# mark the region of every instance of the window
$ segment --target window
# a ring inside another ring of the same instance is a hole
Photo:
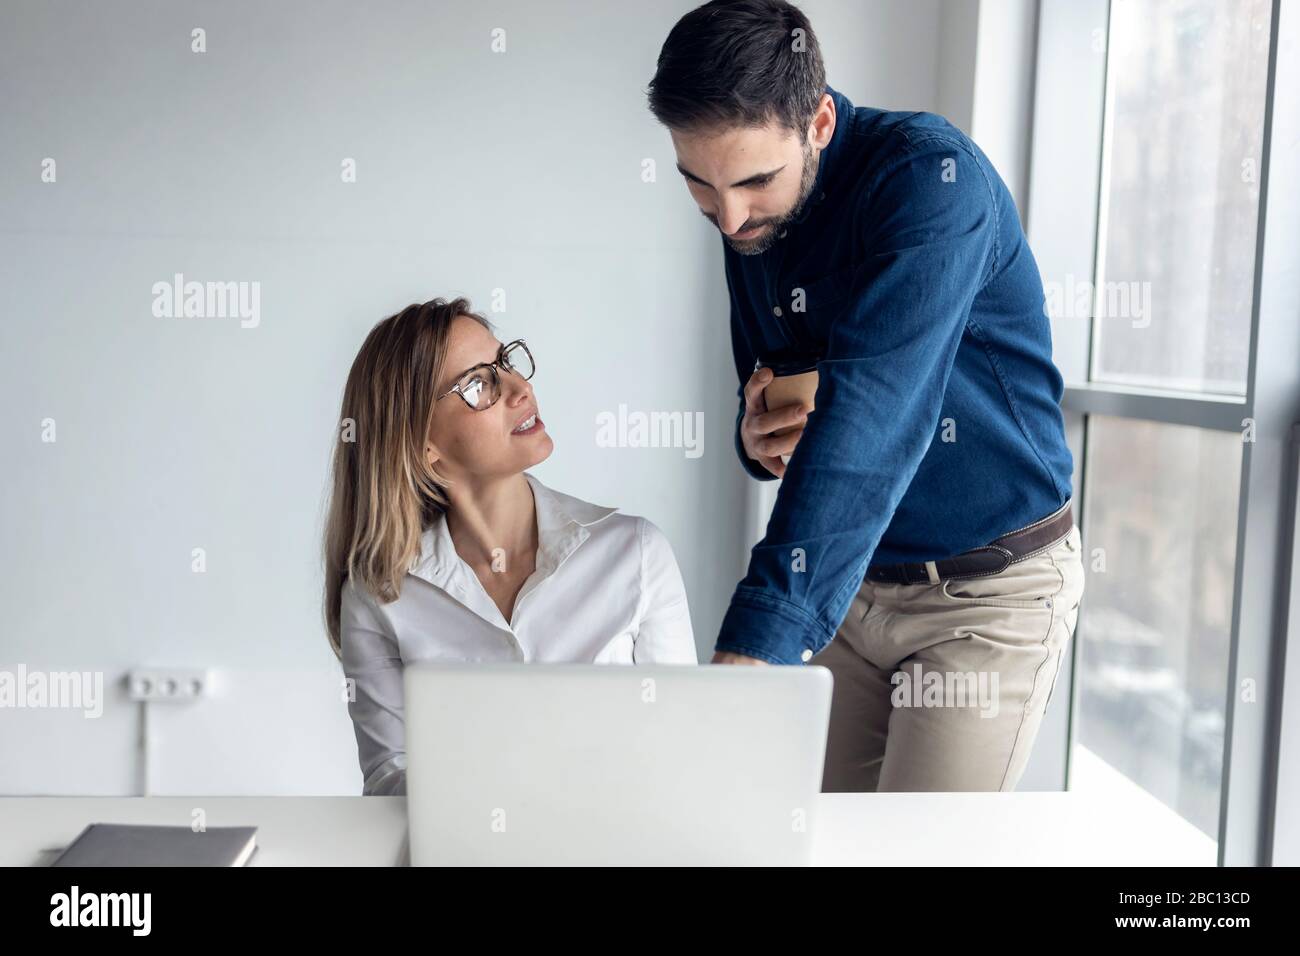
[[[1300,443],[1300,306],[1292,278],[1300,253],[1300,207],[1289,184],[1300,175],[1292,144],[1300,135],[1296,96],[1300,86],[1300,9],[1271,0],[1041,0],[1027,226],[1047,292],[1055,359],[1067,382],[1063,406],[1076,462],[1075,486],[1087,575],[1070,672],[1070,721],[1060,745],[1069,756],[1068,787],[1159,800],[1186,821],[1187,849],[1213,848],[1222,864],[1250,865],[1271,861],[1284,833],[1300,834],[1300,819],[1286,822],[1285,725],[1263,697],[1284,686],[1275,651],[1287,638],[1285,609],[1300,601],[1292,589]]]
[[[1088,427],[1088,500],[1083,532],[1088,573],[1086,625],[1079,629],[1077,741],[1212,837],[1217,834],[1226,708],[1241,440],[1227,432],[1094,414]]]
[[[1105,159],[1103,228],[1095,308],[1094,380],[1245,395],[1269,41],[1269,4],[1264,0],[1119,0],[1112,4],[1108,66],[1110,93]]]

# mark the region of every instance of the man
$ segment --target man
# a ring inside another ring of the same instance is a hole
[[[1079,533],[1070,507],[1072,462],[1059,405],[1064,383],[1053,362],[1042,284],[1010,194],[983,153],[970,139],[938,115],[857,107],[828,85],[817,39],[802,12],[781,0],[717,0],[682,17],[663,45],[649,93],[650,108],[671,133],[680,172],[700,211],[722,232],[739,400],[735,443],[744,468],[757,480],[783,479],[765,536],[752,550],[748,573],[736,590],[716,643],[715,663],[824,664],[835,678],[824,782],[825,790],[1010,790],[1021,777],[1077,618],[1083,583]],[[766,407],[767,366],[803,360],[818,370],[814,406]]]

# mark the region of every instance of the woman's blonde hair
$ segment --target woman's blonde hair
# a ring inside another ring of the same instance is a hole
[[[447,301],[440,298],[410,306],[378,323],[370,332],[353,363],[345,387],[332,466],[332,486],[324,534],[324,618],[332,650],[341,657],[340,612],[342,591],[349,577],[383,604],[398,598],[402,579],[419,554],[421,533],[447,508],[446,481],[430,467],[425,451],[436,396],[435,389],[445,361],[451,324],[457,316],[468,316],[491,328],[486,318],[473,312],[466,297]]]

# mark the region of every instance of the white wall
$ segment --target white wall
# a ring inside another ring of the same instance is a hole
[[[981,0],[946,0],[940,21],[939,104],[938,111],[966,133],[971,135],[974,110],[975,80],[977,69],[976,56],[979,38],[979,25]]]
[[[1034,72],[1037,50],[1038,0],[982,0],[979,11],[978,40],[971,134],[998,170],[1017,204],[1024,224],[1026,217],[1034,103]]]
[[[139,713],[122,698],[121,677],[135,665],[205,666],[215,673],[214,697],[187,709],[154,708],[150,720],[152,789],[160,793],[356,793],[360,787],[353,738],[319,620],[318,536],[329,447],[346,370],[367,329],[387,313],[434,295],[468,294],[485,309],[492,289],[506,290],[503,335],[526,335],[538,356],[537,391],[557,452],[537,473],[556,488],[652,517],[670,536],[686,577],[701,653],[707,653],[742,565],[747,484],[732,453],[733,381],[719,243],[673,172],[672,146],[643,105],[661,39],[692,3],[516,2],[104,3],[58,1],[0,10],[0,281],[5,292],[0,328],[0,431],[6,467],[0,506],[0,666],[102,671],[113,693],[101,719],[55,710],[0,710],[0,793],[135,793]],[[860,103],[931,110],[937,103],[939,2],[815,1],[804,5],[821,37],[833,84]],[[623,403],[640,410],[705,412],[705,455],[689,461],[680,450],[596,448],[594,417]],[[261,282],[261,324],[242,329],[237,319],[155,319],[151,287],[179,272],[196,280]],[[190,52],[192,28],[206,29],[207,53]],[[358,182],[339,181],[344,157],[357,160]],[[506,29],[506,53],[490,52],[491,29]],[[191,549],[206,549],[206,573],[191,571]],[[44,158],[57,161],[57,182],[40,181]],[[645,158],[657,162],[657,182],[640,179]],[[43,420],[54,419],[57,441],[42,442]]]
[[[946,0],[940,19],[939,111],[976,141],[1002,176],[1024,217],[1028,194],[1028,174],[1034,102],[1034,70],[1037,36],[1038,0]]]

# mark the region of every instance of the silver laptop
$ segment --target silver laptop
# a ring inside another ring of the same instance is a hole
[[[416,665],[404,671],[410,862],[414,865],[682,865],[808,864],[823,766],[832,681],[823,667],[545,664]]]

